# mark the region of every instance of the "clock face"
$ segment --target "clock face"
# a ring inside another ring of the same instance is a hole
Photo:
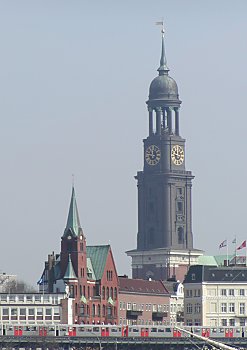
[[[184,151],[182,147],[178,145],[174,145],[172,148],[171,152],[171,156],[172,162],[176,165],[181,165],[183,163],[184,159]]]
[[[161,152],[158,146],[154,145],[150,145],[146,150],[145,155],[145,159],[148,164],[153,166],[159,163],[161,156]]]

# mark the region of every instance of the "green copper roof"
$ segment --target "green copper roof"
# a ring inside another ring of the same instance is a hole
[[[206,266],[204,265],[214,266],[218,266],[218,263],[216,261],[214,256],[199,256],[197,265],[202,265]]]
[[[80,234],[82,229],[81,228],[78,211],[75,195],[75,191],[73,186],[72,191],[72,192],[70,204],[68,216],[66,227],[64,231],[64,236],[66,235],[69,230],[72,235],[79,236]]]
[[[103,274],[106,262],[106,261],[110,247],[110,245],[103,245],[99,246],[88,246],[86,247],[87,257],[90,258],[94,272],[96,280],[97,280],[101,279]]]
[[[65,274],[63,278],[65,280],[73,280],[77,279],[77,277],[75,273],[71,259],[71,255],[69,253],[69,258],[67,268]]]

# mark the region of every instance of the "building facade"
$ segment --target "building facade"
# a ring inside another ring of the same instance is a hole
[[[52,293],[48,294],[36,293],[24,293],[12,294],[0,293],[0,323],[2,324],[6,323],[17,324],[25,324],[29,325],[38,324],[53,324],[60,323],[63,318],[63,311],[61,305],[62,300],[66,297],[64,293]]]
[[[161,281],[152,281],[137,279],[130,279],[127,276],[123,277],[119,277],[119,325],[166,325],[170,324],[170,318],[169,309],[170,297],[169,293],[164,285]]]
[[[169,305],[170,315],[170,325],[172,326],[176,325],[177,326],[183,326],[184,324],[184,288],[182,283],[178,281],[173,281],[175,282],[169,281],[170,282],[165,281],[164,284],[170,295],[170,301]]]
[[[67,310],[71,315],[70,319],[75,323],[106,324],[116,324],[118,319],[118,277],[110,245],[87,246],[86,242],[86,238],[81,227],[75,195],[75,191],[73,187],[66,228],[61,239],[61,250],[60,254],[50,254],[46,263],[44,271],[40,280],[40,289],[49,292],[66,292],[68,297],[68,303],[63,306],[73,310]]]
[[[132,272],[133,278],[147,278],[167,280],[172,277],[182,280],[190,265],[196,263],[202,252],[193,248],[192,220],[192,181],[194,177],[191,171],[186,170],[185,161],[185,139],[181,136],[179,123],[180,117],[180,101],[178,91],[178,87],[174,79],[170,77],[165,54],[164,31],[162,31],[162,47],[160,63],[158,70],[159,75],[151,82],[147,104],[149,116],[149,134],[144,140],[143,170],[138,172],[136,177],[138,190],[138,222],[137,249],[126,252],[132,259]]]
[[[198,325],[215,327],[243,326],[247,326],[247,268],[234,266],[228,267],[205,266],[199,265],[190,267],[189,271],[184,281],[184,317],[185,325]]]

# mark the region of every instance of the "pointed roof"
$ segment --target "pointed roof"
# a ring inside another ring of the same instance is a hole
[[[82,230],[81,227],[80,223],[78,210],[76,201],[75,194],[74,185],[72,188],[72,192],[69,210],[67,222],[66,227],[64,231],[64,235],[62,236],[65,236],[68,231],[70,231],[72,235],[79,236]]]
[[[86,249],[87,254],[87,258],[90,258],[96,280],[98,280],[102,278],[104,271],[107,258],[110,249],[110,245],[99,245],[97,246],[87,246]]]
[[[65,280],[73,280],[77,279],[77,277],[75,273],[71,259],[71,255],[69,253],[69,256],[67,268],[63,278]]]
[[[158,69],[159,75],[163,75],[165,74],[167,75],[169,71],[169,69],[167,65],[167,61],[165,51],[164,33],[164,27],[162,30],[162,48],[161,52],[160,67]]]

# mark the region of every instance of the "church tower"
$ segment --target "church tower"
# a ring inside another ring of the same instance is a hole
[[[187,266],[191,264],[202,253],[193,249],[191,192],[193,176],[191,171],[187,171],[185,165],[185,140],[180,134],[179,122],[180,118],[180,101],[176,82],[169,74],[165,52],[164,29],[162,29],[162,44],[160,64],[158,71],[158,76],[154,78],[150,85],[149,92],[149,98],[147,102],[149,125],[148,137],[144,139],[144,164],[143,171],[139,171],[136,175],[138,191],[138,222],[137,249],[126,253],[132,257],[133,278],[143,278],[166,279],[175,276],[180,279],[187,270]]]

